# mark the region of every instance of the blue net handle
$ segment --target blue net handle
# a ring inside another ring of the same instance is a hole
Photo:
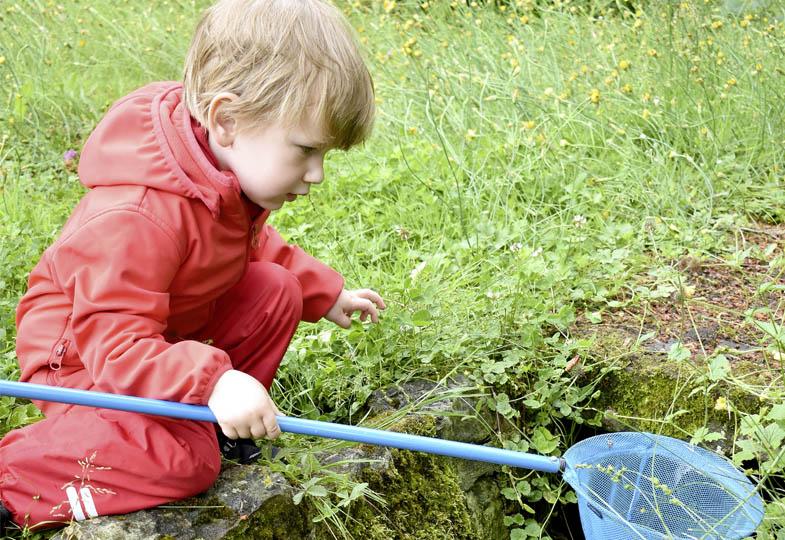
[[[291,433],[350,441],[486,462],[554,473],[564,469],[564,461],[559,457],[542,456],[504,449],[384,430],[284,416],[277,416],[278,423],[282,431]],[[51,401],[201,421],[216,422],[214,414],[208,407],[154,399],[12,381],[0,380],[0,395],[47,401]]]

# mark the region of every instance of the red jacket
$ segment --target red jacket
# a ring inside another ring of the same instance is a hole
[[[98,390],[205,405],[217,378],[232,367],[227,353],[206,343],[180,339],[201,328],[210,318],[216,299],[242,278],[251,260],[279,262],[298,278],[304,291],[303,321],[317,321],[332,307],[343,286],[342,276],[296,247],[286,244],[272,227],[264,223],[269,214],[243,197],[234,174],[218,170],[201,128],[194,123],[181,99],[183,89],[178,83],[164,82],[147,85],[116,102],[89,137],[80,156],[79,177],[90,190],[78,204],[55,243],[46,250],[30,275],[28,291],[17,306],[17,354],[21,368],[21,380],[29,380],[37,370],[85,369]]]

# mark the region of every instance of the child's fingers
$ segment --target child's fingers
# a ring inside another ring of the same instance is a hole
[[[237,439],[239,436],[236,430],[231,426],[227,424],[219,424],[223,433],[227,438],[232,439]]]
[[[271,439],[276,439],[281,433],[280,427],[274,414],[269,414],[264,416],[263,420],[266,431],[267,437]]]
[[[372,300],[364,298],[359,298],[354,307],[356,311],[361,311],[360,320],[364,321],[369,315],[374,323],[378,321],[378,311],[376,307]]]
[[[337,323],[337,324],[343,328],[347,329],[351,327],[351,320],[349,315],[345,314],[344,314]]]
[[[242,425],[235,428],[236,435],[237,436],[233,438],[249,438],[253,435],[252,431],[251,426],[246,425]]]
[[[381,309],[386,309],[386,306],[382,298],[379,294],[372,290],[368,289],[361,289],[354,292],[360,297],[366,299],[372,302]]]

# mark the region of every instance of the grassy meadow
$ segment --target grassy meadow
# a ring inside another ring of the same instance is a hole
[[[774,281],[782,277],[785,210],[785,24],[785,9],[774,0],[650,0],[638,2],[575,0],[446,1],[337,1],[358,31],[376,87],[378,114],[374,135],[363,147],[329,154],[325,182],[309,197],[274,213],[270,221],[284,236],[345,274],[348,287],[375,287],[389,304],[379,325],[356,323],[347,331],[325,322],[300,326],[272,392],[286,414],[349,423],[360,421],[367,398],[379,387],[420,377],[438,380],[462,374],[487,406],[516,429],[503,435],[490,426],[488,435],[509,448],[558,455],[575,442],[576,426],[600,424],[591,396],[608,366],[592,354],[592,342],[570,331],[578,317],[598,324],[607,311],[643,304],[668,286],[684,290],[679,262],[687,257],[733,267],[754,258]],[[0,376],[16,379],[14,311],[30,271],[84,191],[65,152],[77,150],[113,100],[152,80],[178,79],[193,25],[208,1],[2,0],[0,10]],[[726,382],[760,400],[758,411],[727,407],[739,440],[733,456],[750,471],[768,504],[757,538],[785,540],[785,302],[761,303],[741,318],[762,321],[766,336],[757,344],[771,371],[767,382],[758,384],[730,377]],[[554,476],[509,471],[510,539],[556,538],[562,508],[576,499]],[[335,503],[347,481],[316,469],[308,491],[340,533],[341,508]],[[35,408],[12,398],[0,398],[0,434],[40,418]],[[672,348],[696,379],[705,374],[716,355],[700,363]],[[564,369],[577,356],[590,376],[577,381]],[[283,436],[294,451],[327,443]],[[285,473],[306,483],[305,473],[291,466]],[[764,242],[748,242],[751,231],[764,231]],[[707,392],[717,380],[706,376]]]

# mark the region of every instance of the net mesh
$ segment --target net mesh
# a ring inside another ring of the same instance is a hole
[[[724,540],[744,538],[753,532],[763,517],[763,502],[748,479],[729,462],[718,455],[676,439],[645,433],[615,433],[592,437],[573,446],[563,455],[568,465],[563,477],[575,490],[578,496],[581,521],[587,540],[668,539],[685,539]]]

